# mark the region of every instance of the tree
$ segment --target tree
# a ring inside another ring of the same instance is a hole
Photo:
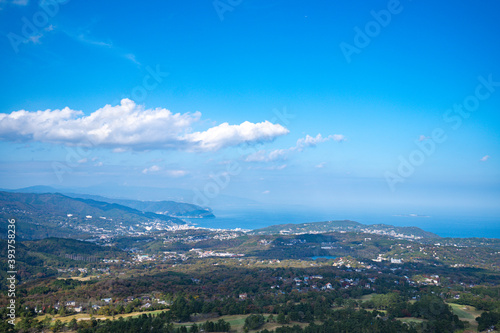
[[[52,320],[52,317],[48,316],[46,316],[42,321],[41,323],[43,328],[47,328],[46,329],[50,328]]]
[[[248,328],[250,330],[254,330],[259,328],[265,323],[265,319],[263,315],[259,314],[253,314],[249,316],[245,319],[244,329],[245,327]]]
[[[476,320],[478,323],[478,330],[481,331],[488,329],[493,326],[496,326],[497,329],[500,325],[500,313],[492,312],[483,312],[480,317],[477,317]]]
[[[65,316],[67,315],[67,311],[65,306],[63,305],[62,304],[58,312],[58,314],[61,316]]]
[[[53,325],[52,329],[54,332],[58,332],[62,330],[63,329],[65,325],[61,320],[57,319],[55,322],[54,327]]]
[[[289,323],[289,319],[287,318],[283,312],[280,312],[277,317],[277,323],[282,324],[287,324]]]
[[[74,318],[69,322],[68,327],[71,330],[77,330],[78,326],[78,322],[77,322],[76,318]]]

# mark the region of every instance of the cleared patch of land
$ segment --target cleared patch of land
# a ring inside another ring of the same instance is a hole
[[[144,314],[150,315],[154,315],[170,310],[156,310],[158,311],[138,312],[132,312],[128,314],[121,314],[113,316],[96,315],[92,316],[92,319],[101,320],[108,320],[118,319],[121,317],[125,318],[134,317],[138,317]],[[44,320],[48,316],[52,318],[52,322],[59,320],[64,323],[69,323],[74,317],[77,321],[86,320],[90,320],[91,318],[89,314],[76,314],[72,315],[64,316],[56,315],[54,316],[50,315],[46,315],[35,317],[39,321]]]
[[[395,318],[398,320],[402,322],[409,323],[415,323],[419,324],[423,322],[428,321],[426,319],[410,317],[405,317],[407,318]]]
[[[473,306],[463,305],[452,303],[448,303],[452,308],[453,313],[457,315],[459,318],[461,320],[469,322],[472,328],[477,329],[478,324],[475,319],[475,318],[480,316],[482,312],[478,310],[474,307]]]
[[[78,281],[89,281],[95,279],[99,279],[99,277],[97,276],[88,276],[84,277],[76,276],[74,277],[68,277],[66,278],[62,277],[60,278],[56,278],[59,280],[63,280],[70,279]]]
[[[243,332],[243,326],[244,328],[245,319],[250,315],[227,315],[224,316],[208,319],[209,321],[216,322],[220,319],[230,323],[231,327],[231,332]],[[266,329],[270,330],[274,330],[279,327],[286,326],[286,325],[275,323],[265,323],[263,326],[256,330],[250,330],[250,332],[255,332]],[[186,326],[190,327],[195,323],[198,325],[202,324],[208,320],[206,319],[194,322],[180,323],[175,323],[174,326],[177,327],[182,326]],[[305,328],[308,324],[306,323],[292,322],[289,324],[291,326],[298,325]],[[269,314],[264,314],[264,316],[267,320]]]
[[[375,293],[371,293],[373,294],[364,295],[358,298],[353,298],[356,300],[364,301],[368,301],[372,299],[373,297],[374,296],[378,294]]]

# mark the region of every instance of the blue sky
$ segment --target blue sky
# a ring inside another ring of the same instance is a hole
[[[0,188],[16,188],[34,185],[85,186],[107,183],[122,185],[178,188],[193,191],[193,200],[209,205],[220,194],[241,197],[272,204],[300,204],[327,209],[425,215],[440,213],[500,216],[500,40],[499,1],[370,1],[262,1],[258,0],[182,1],[4,1],[0,1],[0,88],[2,92],[0,122]]]

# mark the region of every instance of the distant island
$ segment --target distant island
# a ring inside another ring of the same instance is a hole
[[[415,239],[432,238],[440,238],[440,236],[430,232],[428,232],[416,227],[398,227],[390,225],[381,224],[371,225],[365,225],[358,222],[347,220],[341,220],[339,221],[331,221],[310,223],[292,224],[281,224],[255,230],[249,233],[259,235],[268,234],[304,234],[308,233],[312,234],[330,232],[334,231],[341,232],[358,232],[391,236],[397,238]]]

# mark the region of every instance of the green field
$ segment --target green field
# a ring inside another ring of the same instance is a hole
[[[91,318],[89,314],[83,313],[76,314],[67,316],[54,315],[56,316],[51,315],[47,315],[39,316],[35,318],[39,321],[43,320],[48,316],[52,318],[52,322],[59,320],[64,323],[69,323],[74,317],[77,321],[86,320],[90,320]],[[119,319],[120,317],[127,318],[134,317],[132,318],[138,317],[144,314],[148,314],[155,315],[165,311],[170,311],[168,310],[156,310],[158,311],[140,312],[134,312],[127,314],[123,314],[115,315],[115,317],[111,316],[97,315],[93,315],[92,318],[98,320],[108,320]]]
[[[448,303],[452,308],[454,314],[456,314],[459,318],[461,320],[469,322],[472,328],[477,329],[478,324],[475,320],[475,318],[481,315],[481,311],[478,311],[475,307],[466,305],[461,305],[452,303]]]
[[[228,315],[209,319],[207,320],[215,322],[222,319],[231,324],[231,332],[243,332],[243,327],[246,319],[248,315]],[[255,332],[266,329],[273,330],[284,325],[276,323],[266,323],[257,330],[252,330],[249,332]],[[182,326],[186,326],[190,327],[194,323],[198,324],[202,324],[207,321],[206,319],[195,322],[178,323],[174,324],[175,327]],[[292,322],[289,324],[290,326],[297,325],[304,327],[309,324],[305,323]],[[263,314],[267,318],[270,314]]]
[[[409,323],[415,323],[419,324],[425,321],[426,321],[426,319],[416,318],[410,317],[406,317],[408,318],[398,318],[396,319],[402,322]]]
[[[243,332],[243,326],[248,315],[228,315],[214,318],[206,319],[194,322],[174,323],[174,327],[185,326],[189,327],[195,323],[199,325],[202,324],[208,320],[215,322],[222,319],[231,324],[231,332]],[[91,318],[98,320],[116,320],[121,317],[126,318],[133,318],[138,317],[144,314],[148,314],[155,315],[168,310],[156,310],[158,311],[142,312],[135,312],[127,314],[116,315],[114,318],[111,316],[96,315]],[[78,321],[91,319],[88,314],[75,314],[73,315],[65,316],[63,317],[58,315],[54,316],[46,315],[37,317],[36,320],[42,321],[46,316],[50,316],[53,322],[60,320],[64,323],[69,323],[74,318]],[[253,330],[249,332],[256,332],[264,329],[273,330],[284,325],[273,323],[265,323],[262,327],[257,330]],[[296,323],[294,322],[289,324],[290,326],[297,325],[304,327],[308,325],[305,323]],[[263,314],[266,318],[270,315],[267,314]]]

